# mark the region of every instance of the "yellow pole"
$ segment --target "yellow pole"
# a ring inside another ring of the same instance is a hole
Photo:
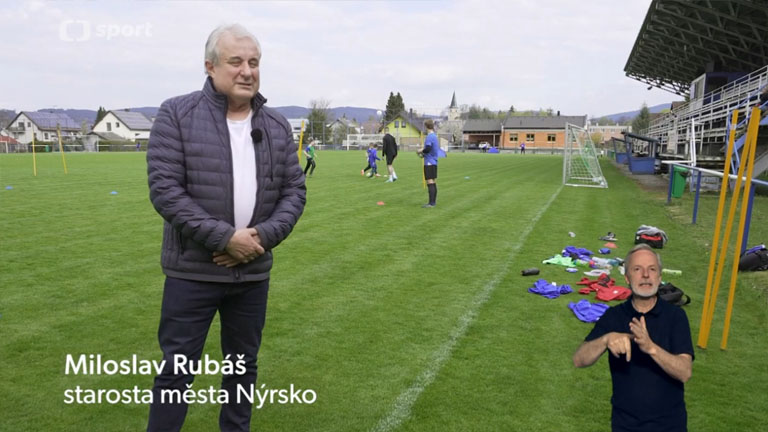
[[[424,171],[424,167],[423,169],[424,164],[422,163],[421,162],[422,178],[423,189],[426,189],[426,181]],[[420,143],[423,143],[422,133],[420,130],[419,135],[419,141]],[[422,148],[423,148],[423,144],[422,144]]]
[[[709,315],[709,306],[718,247],[721,235],[722,217],[727,195],[729,180],[731,162],[735,137],[735,133],[738,117],[738,110],[734,110],[731,121],[731,127],[726,154],[726,158],[723,173],[719,198],[712,244],[704,298],[699,329],[699,335],[697,345],[702,348],[706,348],[709,329],[707,328],[705,337],[705,327],[706,319]]]
[[[303,142],[304,126],[304,121],[302,120],[301,124],[299,142],[297,156],[300,160],[301,156]]]
[[[33,173],[35,177],[37,175],[36,162],[36,157],[35,144],[36,146],[35,138],[35,134],[33,131],[32,138],[32,143],[33,163]]]
[[[740,247],[742,243],[745,224],[754,164],[755,151],[759,125],[761,117],[761,113],[759,108],[755,107],[752,111],[748,128],[745,151],[744,150],[747,166],[747,171],[742,201],[737,240],[734,250],[732,272],[730,282],[724,327],[720,349],[725,350],[727,346],[727,342],[729,331],[738,272],[739,258]]]
[[[735,214],[736,208],[738,204],[738,197],[741,187],[748,154],[746,147],[745,147],[737,175],[736,184],[732,196],[725,228],[723,241],[716,271],[712,293],[707,310],[708,314],[704,328],[702,329],[704,342],[708,340],[717,297],[724,267],[727,256],[727,252]],[[704,347],[707,347],[705,342]]]
[[[68,174],[65,157],[64,154],[63,149],[62,140],[60,132],[60,127],[57,123],[57,134],[59,146],[60,154],[61,154],[64,171],[65,174]]]

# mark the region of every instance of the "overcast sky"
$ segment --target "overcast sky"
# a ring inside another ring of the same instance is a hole
[[[200,89],[203,82],[203,47],[209,32],[220,23],[241,22],[257,36],[262,46],[261,90],[271,106],[298,105],[307,107],[312,99],[327,99],[332,107],[351,106],[384,109],[389,93],[400,92],[407,107],[422,113],[438,114],[449,105],[454,90],[459,104],[474,104],[495,110],[552,108],[566,115],[601,115],[638,109],[644,101],[650,106],[681,98],[626,77],[623,70],[651,0],[555,0],[305,1],[247,1],[231,2],[185,1],[89,2],[73,1],[1,3],[0,8],[0,50],[3,54],[0,85],[0,108],[22,110],[47,108],[118,109],[127,107],[156,106],[169,97]]]

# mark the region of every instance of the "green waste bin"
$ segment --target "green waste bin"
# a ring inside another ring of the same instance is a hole
[[[687,175],[688,169],[683,167],[678,166],[674,166],[674,174],[672,192],[672,196],[675,198],[681,198],[684,192],[687,181]]]

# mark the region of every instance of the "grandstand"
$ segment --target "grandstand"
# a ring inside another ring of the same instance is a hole
[[[739,108],[743,115],[738,120],[743,123],[746,107],[761,104],[765,115],[765,98],[768,93],[768,34],[765,30],[765,24],[768,20],[768,1],[662,0],[653,0],[625,67],[627,76],[648,84],[688,98],[687,102],[652,120],[647,131],[635,131],[657,140],[660,145],[660,158],[671,160],[687,160],[691,153],[690,145],[695,145],[699,165],[722,167],[727,135],[728,118],[733,109]],[[768,133],[761,132],[755,169],[768,169]]]

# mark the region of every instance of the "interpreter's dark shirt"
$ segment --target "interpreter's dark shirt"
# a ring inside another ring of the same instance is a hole
[[[613,388],[613,395],[611,400],[613,407],[613,430],[651,431],[674,430],[686,430],[686,412],[684,398],[684,384],[666,373],[649,355],[641,351],[638,345],[632,340],[631,345],[631,361],[627,363],[625,354],[617,358],[608,352]],[[669,353],[676,355],[685,353],[694,357],[690,328],[687,316],[683,309],[668,303],[659,298],[655,306],[645,314],[638,313],[632,304],[631,297],[623,303],[607,310],[584,340],[591,341],[611,332],[631,333],[629,325],[633,317],[639,318],[644,315],[649,336],[654,343]]]

